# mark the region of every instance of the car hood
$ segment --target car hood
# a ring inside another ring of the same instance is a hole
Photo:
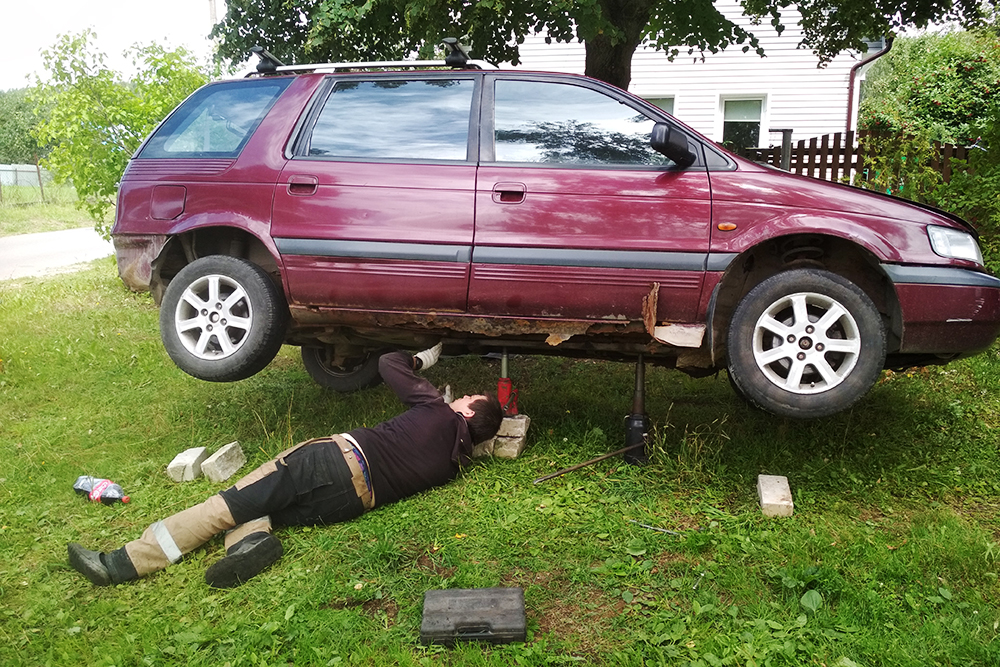
[[[762,165],[740,159],[736,178],[717,178],[721,173],[713,173],[713,197],[747,202],[777,204],[788,206],[883,217],[925,225],[934,224],[961,228],[978,238],[978,233],[972,225],[958,216],[933,207],[894,196],[853,186],[788,173],[769,165]]]

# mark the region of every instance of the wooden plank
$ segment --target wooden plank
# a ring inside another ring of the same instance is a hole
[[[817,176],[820,180],[828,180],[829,140],[829,135],[823,135],[820,139],[819,168]]]
[[[808,171],[807,175],[814,178],[816,173],[817,143],[817,138],[813,137],[809,141],[808,163],[807,167]]]

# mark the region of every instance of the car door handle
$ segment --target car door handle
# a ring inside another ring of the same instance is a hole
[[[516,183],[509,182],[505,183],[498,183],[493,186],[493,200],[498,203],[502,203],[513,204],[520,203],[524,200],[526,192],[526,186],[522,183]]]
[[[286,184],[289,195],[306,196],[311,195],[316,193],[318,188],[318,178],[310,175],[290,175]]]

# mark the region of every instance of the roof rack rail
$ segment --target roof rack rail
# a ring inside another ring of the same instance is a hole
[[[258,45],[250,50],[260,58],[255,72],[262,75],[307,72],[322,73],[330,73],[347,70],[371,70],[375,69],[428,68],[477,69],[481,70],[499,69],[487,61],[470,59],[467,50],[454,38],[445,38],[442,43],[447,52],[445,60],[409,60],[387,61],[368,61],[285,65],[271,54]],[[246,76],[253,76],[253,71]]]

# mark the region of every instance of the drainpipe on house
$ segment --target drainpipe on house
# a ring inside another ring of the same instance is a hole
[[[850,133],[853,129],[853,114],[854,94],[856,79],[858,73],[862,67],[887,54],[891,49],[894,39],[893,37],[888,37],[884,48],[853,66],[850,71],[847,110],[846,132]]]

